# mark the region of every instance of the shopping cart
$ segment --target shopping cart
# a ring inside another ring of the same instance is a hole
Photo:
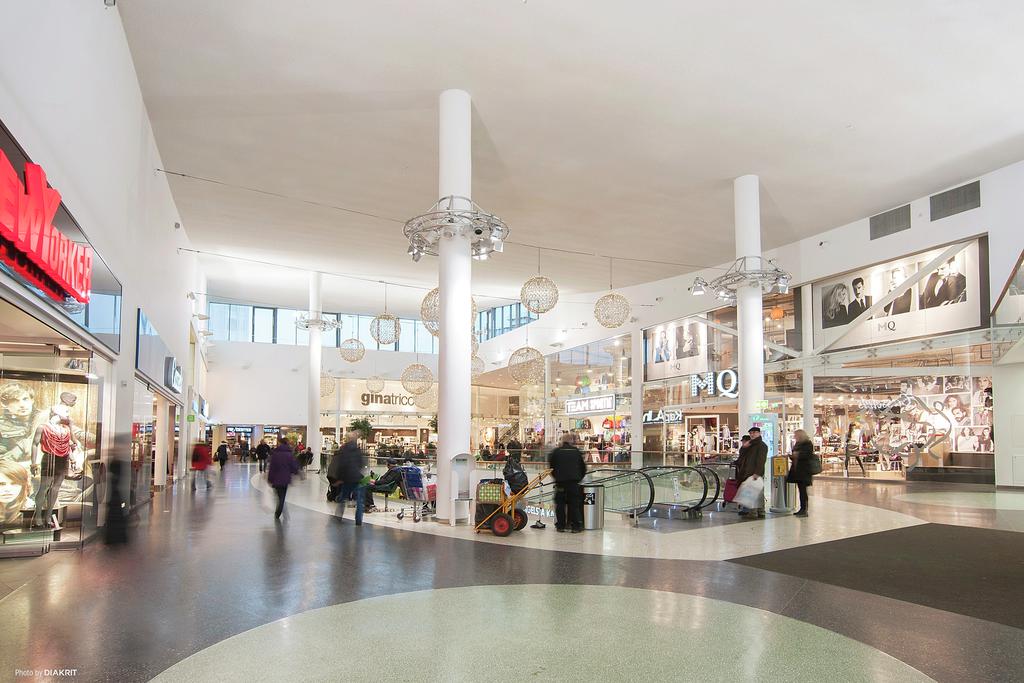
[[[528,526],[528,514],[518,505],[523,498],[535,488],[541,485],[542,480],[552,472],[548,469],[543,471],[523,488],[514,494],[506,491],[504,479],[493,479],[483,480],[477,485],[476,508],[476,521],[475,529],[478,533],[485,528],[489,528],[496,536],[503,537]]]
[[[405,516],[406,510],[412,509],[413,522],[418,522],[424,517],[433,513],[436,499],[436,484],[428,484],[421,469],[415,466],[403,466],[399,468],[402,479],[401,489],[404,493],[406,502],[411,503],[411,506],[400,507],[396,518],[402,520]]]

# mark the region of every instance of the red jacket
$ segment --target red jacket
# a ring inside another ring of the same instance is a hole
[[[195,470],[206,470],[212,463],[212,453],[209,445],[203,443],[195,445],[192,456],[192,468]]]

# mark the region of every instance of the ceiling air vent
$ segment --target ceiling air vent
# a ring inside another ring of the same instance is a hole
[[[980,181],[976,181],[941,193],[930,197],[930,209],[931,221],[935,221],[949,216],[980,207],[981,203],[980,196]]]
[[[874,240],[911,228],[911,208],[909,204],[877,215],[870,218],[870,239]]]

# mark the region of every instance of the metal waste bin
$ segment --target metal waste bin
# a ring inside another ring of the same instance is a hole
[[[795,509],[795,502],[798,498],[796,485],[787,482],[789,463],[789,458],[782,456],[772,457],[772,467],[773,473],[770,494],[770,511],[776,513],[792,513]]]
[[[605,493],[604,486],[600,484],[582,484],[583,510],[583,528],[586,530],[598,530],[603,529],[604,523],[604,497]]]

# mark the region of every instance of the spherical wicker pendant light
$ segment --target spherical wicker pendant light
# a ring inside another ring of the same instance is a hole
[[[474,355],[472,359],[471,370],[471,376],[475,378],[482,374],[485,369],[485,364],[482,358],[478,356]]]
[[[545,373],[545,365],[544,358],[540,351],[533,347],[525,346],[516,350],[509,358],[508,365],[509,372],[513,380],[520,385],[540,383],[544,381]]]
[[[594,314],[598,322],[606,328],[618,328],[627,321],[631,314],[631,307],[629,301],[623,296],[613,291],[603,296],[595,303]],[[609,290],[613,290],[613,281],[612,276],[613,260],[609,257]]]
[[[401,378],[401,382],[406,391],[414,395],[420,395],[428,391],[433,384],[434,378],[431,370],[426,366],[418,363],[414,363],[407,367],[403,372]]]
[[[321,398],[329,397],[335,393],[335,378],[326,375],[322,375],[320,379],[320,394]]]
[[[417,408],[425,411],[434,410],[437,405],[437,395],[436,386],[432,386],[431,389],[415,397],[414,403]]]
[[[385,383],[382,377],[376,375],[369,377],[366,381],[366,388],[371,393],[379,393],[384,390]]]
[[[471,355],[476,356],[479,350],[480,344],[477,338],[475,333],[471,335]]]
[[[365,346],[361,341],[355,338],[350,338],[343,341],[339,347],[339,353],[345,361],[352,363],[362,360],[365,354]]]
[[[559,291],[553,280],[541,275],[528,279],[521,288],[521,304],[531,312],[539,314],[547,312],[554,308],[558,301]]]
[[[607,328],[616,328],[621,326],[630,318],[631,308],[629,301],[618,293],[612,292],[601,297],[595,304],[594,313],[595,317],[600,324]]]
[[[396,344],[399,339],[401,331],[400,323],[398,318],[387,313],[387,282],[384,285],[384,312],[371,320],[370,327],[370,331],[371,337],[381,345],[387,346]]]
[[[427,321],[438,322],[440,317],[440,290],[436,286],[425,295],[421,303],[421,318],[425,324]]]

